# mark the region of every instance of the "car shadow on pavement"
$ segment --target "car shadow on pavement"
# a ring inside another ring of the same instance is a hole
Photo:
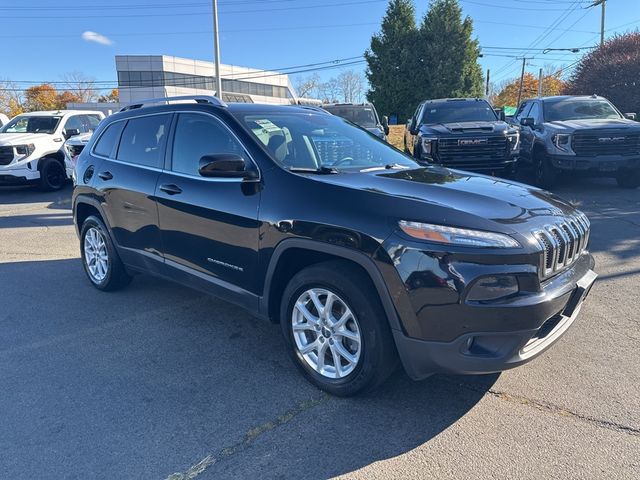
[[[62,209],[71,210],[71,197],[73,189],[72,183],[68,182],[61,190],[50,192],[46,192],[40,191],[37,187],[28,185],[26,186],[0,186],[0,207],[4,205],[40,203],[48,203],[46,208],[55,209]]]
[[[73,214],[69,211],[57,213],[49,213],[21,215],[0,216],[0,228],[43,227],[50,227],[69,226],[73,225]]]
[[[235,306],[166,281],[141,275],[124,291],[101,293],[88,284],[79,259],[0,263],[0,271],[5,297],[0,315],[0,391],[0,462],[6,475],[13,478],[82,477],[89,471],[104,479],[126,470],[128,478],[165,478],[175,472],[186,471],[209,454],[217,460],[201,478],[297,478],[302,470],[307,478],[323,478],[348,473],[371,464],[403,454],[437,437],[474,407],[497,380],[497,375],[475,377],[435,376],[420,382],[410,381],[400,368],[384,386],[366,395],[348,399],[329,397],[305,381],[288,358],[278,326],[257,319]]]

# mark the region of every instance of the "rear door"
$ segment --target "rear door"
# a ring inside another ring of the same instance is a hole
[[[107,127],[96,144],[93,154],[103,159],[96,169],[94,186],[101,192],[103,207],[121,256],[125,263],[153,270],[160,270],[162,261],[158,225],[158,212],[154,194],[157,182],[161,172],[172,115],[164,113],[141,116],[117,122]],[[100,148],[102,139],[106,134],[119,135],[120,140],[116,149],[109,154]]]
[[[161,174],[156,191],[163,248],[167,269],[174,278],[182,273],[194,281],[202,280],[200,285],[215,294],[222,289],[238,292],[238,287],[246,291],[256,291],[256,276],[259,233],[258,211],[260,195],[258,184],[232,178],[206,178],[199,175],[198,170],[200,158],[208,154],[233,153],[243,156],[248,165],[253,162],[241,143],[223,122],[212,114],[201,112],[186,112],[177,114],[170,150],[172,151],[167,169]],[[233,299],[225,290],[225,298]]]

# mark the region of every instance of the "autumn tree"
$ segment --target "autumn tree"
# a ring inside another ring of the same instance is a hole
[[[640,32],[637,31],[614,37],[582,57],[570,79],[567,89],[567,93],[577,95],[589,95],[596,94],[606,97],[624,112],[635,112],[640,113]]]
[[[520,79],[517,78],[507,81],[499,88],[499,92],[493,99],[494,106],[499,107],[511,106],[512,107],[517,107],[517,102],[520,84]],[[542,96],[550,96],[562,94],[565,87],[565,82],[560,78],[561,70],[543,75],[542,92]],[[537,77],[530,73],[525,73],[523,80],[522,100],[538,96],[538,89],[539,81]]]
[[[51,84],[43,84],[30,87],[25,90],[25,110],[29,111],[46,110],[55,110],[59,108],[59,98],[56,90]]]
[[[70,72],[64,75],[64,88],[69,91],[73,92],[79,100],[76,100],[81,103],[87,103],[95,101],[98,97],[95,85],[95,78],[88,76],[83,73],[78,71]]]
[[[110,93],[105,95],[101,95],[98,99],[98,102],[109,103],[115,103],[119,101],[119,93],[118,89],[114,88],[115,89],[112,89]]]
[[[4,113],[10,118],[15,116],[24,112],[24,101],[22,89],[19,88],[14,82],[8,81],[0,81],[0,113]]]

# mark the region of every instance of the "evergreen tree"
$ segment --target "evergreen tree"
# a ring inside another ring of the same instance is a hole
[[[415,101],[415,92],[414,71],[412,67],[412,57],[415,53],[415,41],[418,35],[415,17],[415,7],[412,0],[391,0],[388,6],[382,22],[381,32],[372,36],[370,49],[364,53],[368,66],[366,74],[370,85],[370,89],[367,94],[367,99],[375,104],[378,111],[386,115],[396,114],[399,120],[403,121],[411,115],[416,106]]]
[[[477,61],[480,53],[478,40],[472,39],[473,25],[470,17],[462,18],[462,11],[457,0],[433,0],[424,18],[420,28],[420,42],[415,47],[415,51],[420,57],[420,73],[416,79],[416,87],[425,98],[466,97],[479,97],[483,95],[483,77],[481,68]]]

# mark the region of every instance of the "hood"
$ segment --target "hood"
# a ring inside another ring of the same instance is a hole
[[[366,130],[380,138],[384,139],[385,137],[384,131],[378,127],[367,127]]]
[[[556,220],[560,217],[573,214],[575,210],[571,205],[553,194],[530,186],[493,177],[435,167],[400,170],[381,170],[365,173],[347,173],[323,176],[322,180],[331,183],[417,201],[450,210],[451,209],[502,225],[500,229],[506,233],[513,232],[529,232],[534,228]],[[412,207],[412,220],[430,220],[415,214],[421,209]]]
[[[49,134],[39,133],[0,133],[0,145],[22,145],[26,144],[35,143],[41,140],[45,140],[48,142],[50,142],[53,135]]]
[[[509,125],[506,122],[500,121],[491,122],[483,121],[481,122],[462,122],[438,124],[425,124],[420,127],[420,131],[427,134],[436,134],[440,135],[444,134],[448,135],[455,134],[480,134],[501,133],[509,129]]]
[[[576,120],[557,121],[551,122],[545,122],[544,126],[549,127],[555,130],[571,132],[575,130],[594,129],[614,129],[618,130],[623,129],[631,129],[640,132],[640,123],[629,119],[578,119]]]
[[[89,141],[91,139],[92,133],[88,132],[90,133],[85,133],[75,136],[71,137],[66,143],[72,145],[86,145]]]

